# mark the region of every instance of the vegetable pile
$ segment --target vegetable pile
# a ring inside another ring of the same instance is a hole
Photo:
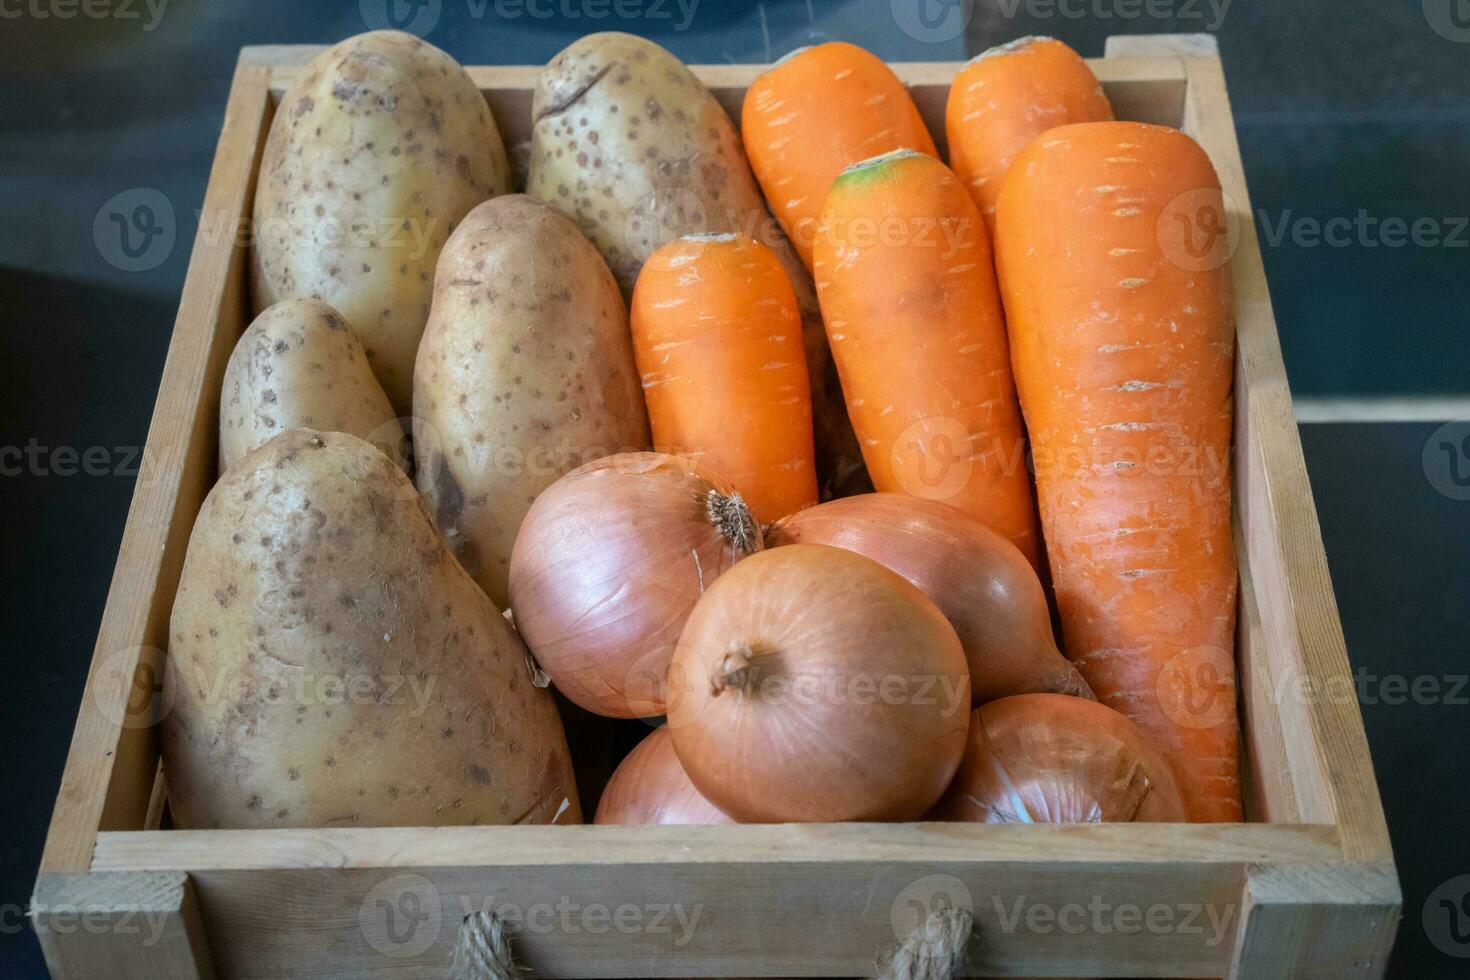
[[[581,822],[652,824],[938,820],[979,822],[1240,821],[1234,650],[1236,572],[1231,528],[1232,288],[1226,263],[1198,261],[1175,210],[1224,209],[1219,181],[1205,153],[1182,131],[1118,120],[1086,62],[1057,40],[1025,39],[982,54],[956,74],[944,118],[947,164],[902,82],[874,55],[839,41],[799,50],[772,66],[746,92],[739,129],[693,72],[657,44],[621,33],[585,36],[544,68],[535,95],[525,194],[515,194],[496,122],[469,76],[448,55],[409,35],[374,31],[324,51],[281,98],[261,164],[251,267],[255,315],[226,368],[219,418],[220,477],[195,521],[172,614],[163,756],[176,826],[241,828]],[[625,758],[567,747],[593,745],[592,715],[654,725]]]

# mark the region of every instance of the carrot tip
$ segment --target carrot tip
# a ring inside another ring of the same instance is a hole
[[[803,45],[787,53],[773,63],[771,67],[774,68],[779,66],[807,51],[812,49],[815,45]]]
[[[847,166],[838,176],[837,181],[857,175],[863,171],[883,166],[901,159],[913,157],[923,157],[927,155],[908,148],[899,148],[858,162]]]
[[[1056,39],[1042,35],[1033,35],[1024,37],[998,45],[992,47],[974,56],[967,64],[973,64],[988,58],[1003,56],[1015,53],[1037,43],[1054,41]]]

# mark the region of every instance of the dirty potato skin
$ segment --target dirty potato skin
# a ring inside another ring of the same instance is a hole
[[[568,213],[605,257],[627,298],[645,261],[661,244],[691,233],[739,233],[755,238],[775,250],[791,280],[803,317],[803,334],[812,388],[819,470],[829,488],[861,480],[861,454],[849,424],[829,350],[811,277],[766,207],[732,122],[715,98],[683,63],[656,43],[629,34],[610,32],[587,35],[562,51],[541,71],[533,103],[533,132],[527,193]]]
[[[401,432],[391,405],[368,364],[361,343],[341,315],[320,300],[284,300],[261,313],[239,339],[226,368],[220,408],[220,466],[221,472],[290,427],[351,433],[369,441],[395,459],[401,459]]]
[[[253,287],[256,312],[288,297],[314,297],[329,303],[353,325],[396,412],[409,414],[414,354],[429,311],[433,271],[441,247],[460,219],[477,203],[509,189],[508,165],[501,138],[483,97],[463,69],[444,52],[409,34],[384,30],[352,37],[316,56],[280,102],[264,151],[254,208]]]
[[[526,650],[514,631],[447,551],[407,476],[385,456],[352,435],[295,429],[282,434],[226,472],[204,502],[191,536],[171,619],[163,747],[173,818],[182,828],[251,828],[568,823],[581,819],[566,742],[550,691],[533,687]]]
[[[623,299],[602,257],[565,215],[522,194],[488,200],[468,215],[445,246],[437,269],[433,306],[416,365],[414,426],[419,488],[457,558],[499,606],[507,603],[509,561],[517,531],[536,496],[563,474],[593,459],[648,447],[649,430]]]
[[[769,217],[732,122],[710,92],[682,62],[654,42],[630,34],[609,32],[587,35],[559,53],[541,72],[534,97],[532,145],[527,193],[569,213],[606,258],[625,295],[629,295],[643,263],[657,247],[684,234],[740,232],[758,238],[801,265],[783,236],[775,244],[765,239],[780,229]],[[809,276],[797,290],[813,291]]]

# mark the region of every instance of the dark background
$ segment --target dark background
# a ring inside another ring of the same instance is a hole
[[[392,0],[320,4],[168,1],[158,17],[140,0],[106,18],[59,18],[48,0],[0,3],[0,449],[34,447],[29,462],[0,458],[0,591],[6,667],[0,746],[0,978],[44,976],[35,939],[21,926],[131,492],[131,448],[143,444],[237,50],[248,43],[327,43],[363,30]],[[539,17],[489,0],[416,0],[436,21],[426,37],[465,63],[541,63],[583,32],[619,28],[654,37],[689,62],[764,62],[812,40],[844,39],[865,45],[889,60],[951,60],[1023,34],[1049,33],[1096,57],[1109,34],[1213,31],[1220,42],[1262,236],[1284,221],[1372,218],[1432,219],[1446,239],[1470,211],[1470,0],[1164,0],[1177,17],[1122,16],[1134,7],[1111,0],[977,0],[967,31],[939,29],[939,41],[915,27],[914,0],[768,0],[763,4],[700,0],[688,25],[672,0],[666,18]],[[1438,445],[1438,421],[1303,425],[1302,433],[1353,664],[1368,676],[1453,678],[1467,674],[1466,601],[1470,594],[1470,504],[1436,491],[1422,454]],[[1452,244],[1392,247],[1373,237],[1338,247],[1288,237],[1265,254],[1293,391],[1306,399],[1404,395],[1466,397],[1438,411],[1446,419],[1470,414],[1470,229]],[[1429,891],[1470,869],[1462,759],[1470,737],[1470,704],[1386,704],[1371,685],[1363,706],[1406,893],[1393,977],[1461,977],[1470,947],[1430,941],[1421,921]],[[136,188],[160,191],[174,211],[175,244],[161,263],[144,272],[118,268],[115,245],[94,238],[94,219],[110,197]],[[64,476],[60,447],[99,448],[103,474]],[[542,0],[535,11],[561,10],[563,0]],[[1361,402],[1352,411],[1374,415],[1384,406]]]

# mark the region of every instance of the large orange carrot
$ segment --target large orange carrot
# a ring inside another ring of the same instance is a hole
[[[759,521],[770,522],[817,502],[810,389],[799,314],[793,288],[777,256],[764,245],[742,236],[690,235],[665,244],[646,260],[634,288],[631,317],[635,353],[657,451],[690,456],[733,485],[744,497]]]
[[[1231,525],[1230,443],[1232,420],[1233,327],[1232,290],[1223,241],[1204,237],[1225,228],[1219,181],[1204,151],[1179,130],[1134,123],[1108,122],[1061,127],[1040,137],[1018,157],[1004,183],[998,214],[997,256],[1010,332],[1016,378],[1032,441],[1042,520],[1062,622],[1065,648],[1102,701],[1140,724],[1170,760],[1195,821],[1232,821],[1241,819],[1233,648],[1236,578]]]
[[[912,151],[897,151],[847,168],[827,195],[816,244],[814,269],[823,316],[850,415],[876,489],[947,502],[978,518],[1009,539],[1035,564],[1038,559],[1035,505],[1025,458],[1024,437],[988,236],[978,210],[959,180],[938,160]]]
[[[968,187],[994,233],[995,211],[1003,177],[1016,156],[1036,137],[1047,130],[1067,124],[1113,120],[1112,108],[1097,78],[1078,54],[1063,42],[1043,37],[1028,37],[987,50],[968,63],[953,80],[946,108],[946,125],[951,167]]]
[[[814,239],[823,201],[834,180],[847,166],[902,147],[938,157],[933,140],[906,88],[882,60],[860,47],[844,42],[830,42],[792,52],[755,80],[747,91],[742,110],[742,138],[749,160],[770,207],[810,270],[812,266]]]

